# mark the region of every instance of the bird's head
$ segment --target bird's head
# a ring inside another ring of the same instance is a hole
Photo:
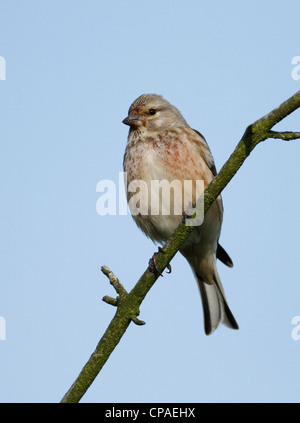
[[[161,96],[156,94],[143,94],[134,101],[130,107],[128,115],[123,121],[123,123],[130,126],[133,130],[138,129],[146,129],[150,131],[160,131],[166,129],[168,129],[173,126],[188,126],[180,111]]]

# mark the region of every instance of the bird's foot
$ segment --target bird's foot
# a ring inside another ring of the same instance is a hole
[[[186,213],[188,212],[183,211],[182,216],[182,223],[185,224],[186,224],[186,220],[187,218],[189,219],[193,217],[193,215],[191,214]]]
[[[163,277],[163,275],[158,266],[156,262],[156,258],[159,253],[165,253],[161,247],[158,247],[158,252],[155,252],[152,257],[149,261],[149,270],[153,273],[157,273],[161,276]],[[172,269],[170,264],[168,264],[167,266],[168,272],[166,273],[171,273]]]

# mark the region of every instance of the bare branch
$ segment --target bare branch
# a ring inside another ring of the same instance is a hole
[[[254,125],[257,124],[264,126],[265,130],[270,129],[275,125],[281,121],[293,112],[299,107],[300,103],[300,90],[279,106],[263,117],[257,121],[256,121]]]
[[[125,332],[131,321],[139,325],[145,324],[138,319],[140,305],[160,274],[150,272],[148,268],[131,291],[128,293],[118,279],[107,267],[103,266],[102,271],[108,278],[119,295],[117,300],[110,297],[104,297],[106,302],[117,306],[117,310],[115,315],[90,358],[73,384],[60,402],[78,403],[96,377]],[[276,124],[300,107],[300,90],[298,92],[272,111],[248,127],[236,148],[218,174],[206,189],[204,193],[204,212],[206,213],[221,192],[231,180],[255,147],[261,142],[271,138],[278,138],[288,141],[300,138],[298,132],[277,132],[270,130]],[[195,228],[181,223],[162,248],[163,252],[158,252],[155,259],[157,265],[161,271],[165,270],[171,260]]]
[[[273,131],[269,131],[269,133],[268,137],[271,138],[281,139],[285,141],[289,141],[293,140],[298,139],[300,138],[300,132],[291,132],[287,131],[281,132]]]
[[[111,305],[116,306],[118,305],[118,300],[109,296],[105,296],[101,299],[105,302]]]
[[[110,269],[106,266],[102,266],[101,269],[102,273],[104,273],[108,278],[111,284],[119,295],[124,295],[128,294],[127,292],[119,280]]]

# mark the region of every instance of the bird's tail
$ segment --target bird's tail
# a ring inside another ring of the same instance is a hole
[[[205,282],[198,273],[194,271],[201,296],[203,308],[204,316],[204,328],[207,335],[211,334],[218,326],[220,322],[230,328],[235,329],[239,328],[237,323],[226,301],[223,289],[217,270],[215,265],[212,283]]]

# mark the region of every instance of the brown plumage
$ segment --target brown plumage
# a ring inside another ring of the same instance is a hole
[[[127,176],[126,184],[129,206],[135,221],[142,231],[155,242],[164,242],[174,231],[182,219],[182,213],[186,211],[186,197],[193,205],[216,174],[216,170],[211,152],[204,138],[200,133],[189,126],[177,108],[172,105],[161,96],[154,94],[144,94],[134,101],[130,107],[128,116],[122,122],[130,126],[127,145],[124,157],[124,170]],[[219,196],[206,214],[203,223],[196,228],[180,250],[191,266],[197,281],[201,295],[204,313],[204,323],[206,335],[212,333],[220,322],[237,330],[238,326],[228,306],[217,270],[216,263],[217,258],[229,267],[233,266],[231,259],[218,242],[222,225],[223,209],[221,196]],[[159,190],[157,183],[164,180],[174,185],[168,196]],[[197,181],[203,181],[203,185],[198,185]],[[155,213],[152,205],[156,204]],[[191,181],[188,186],[186,181]],[[157,181],[155,186],[153,181]]]

